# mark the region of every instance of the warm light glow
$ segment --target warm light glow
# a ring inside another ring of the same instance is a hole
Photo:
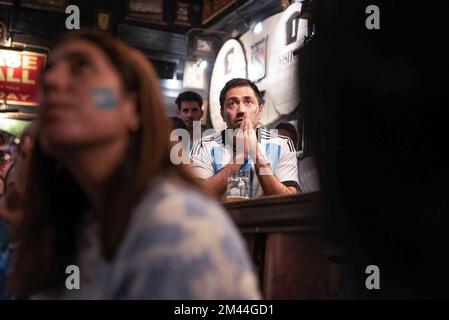
[[[260,33],[262,31],[263,27],[261,22],[258,22],[254,25],[253,32],[256,34]]]
[[[10,50],[0,50],[0,66],[6,66],[12,68],[17,68],[21,66],[22,58],[20,53]]]
[[[206,60],[202,60],[199,64],[199,68],[202,69],[206,69],[208,65],[208,62]]]

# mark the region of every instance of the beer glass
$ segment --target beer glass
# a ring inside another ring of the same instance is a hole
[[[250,177],[250,172],[240,170],[229,175],[227,181],[227,187],[226,194],[225,198],[227,202],[240,201],[240,200],[249,199]]]

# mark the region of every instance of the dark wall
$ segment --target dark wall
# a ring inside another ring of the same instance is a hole
[[[419,298],[448,298],[449,260],[447,252],[449,217],[449,192],[447,186],[449,167],[446,154],[449,93],[449,50],[445,44],[448,28],[446,16],[449,9],[448,3],[440,1],[419,2],[381,1],[348,1],[316,0],[315,22],[317,27],[316,36],[302,54],[301,78],[307,119],[311,125],[314,153],[318,157],[333,235],[345,240],[349,271],[346,275],[346,298],[394,299]],[[381,30],[368,30],[365,26],[365,8],[373,3],[380,8]],[[367,290],[365,269],[370,263],[380,268],[380,290]]]

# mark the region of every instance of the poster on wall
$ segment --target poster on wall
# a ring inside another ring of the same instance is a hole
[[[252,76],[254,77],[253,81],[257,82],[261,80],[265,77],[266,73],[267,48],[268,37],[268,36],[262,39],[251,45],[250,65],[252,69]]]
[[[46,54],[23,51],[18,51],[11,49],[0,49],[0,104],[12,105],[37,106],[38,102],[39,87],[37,82],[38,76],[45,66],[46,60]]]
[[[218,131],[225,129],[226,125],[221,116],[219,99],[219,95],[226,82],[233,78],[247,78],[247,69],[245,52],[240,42],[234,39],[230,39],[224,43],[219,52],[215,61],[211,77],[209,96],[209,106],[211,119],[213,127]]]
[[[193,60],[186,60],[185,63],[183,81],[183,88],[200,89],[204,89],[206,81],[206,72],[205,68],[201,68],[197,62]]]

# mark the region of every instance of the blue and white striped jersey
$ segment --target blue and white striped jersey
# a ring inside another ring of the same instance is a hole
[[[296,186],[299,190],[297,161],[295,148],[290,138],[278,134],[258,127],[257,134],[261,151],[269,161],[274,174],[285,186]],[[195,141],[190,152],[191,162],[194,172],[199,178],[206,179],[211,177],[218,173],[224,166],[231,162],[234,157],[235,149],[229,145],[233,143],[231,139],[226,139],[226,130],[204,137],[200,140]],[[263,192],[254,169],[254,163],[250,158],[241,168],[250,172],[250,194],[253,199],[262,196]]]

